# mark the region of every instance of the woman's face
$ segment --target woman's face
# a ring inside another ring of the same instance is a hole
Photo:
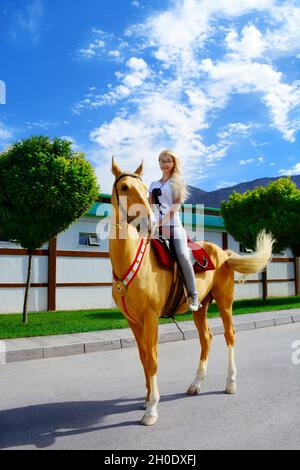
[[[174,165],[174,163],[173,159],[170,155],[166,154],[159,158],[160,169],[164,172],[169,172],[173,169]]]

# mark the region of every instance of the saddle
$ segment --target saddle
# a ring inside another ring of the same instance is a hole
[[[151,239],[151,245],[159,263],[162,268],[170,270],[173,270],[172,284],[169,293],[167,300],[163,308],[160,316],[166,318],[172,317],[180,305],[187,302],[188,298],[188,291],[180,264],[178,261],[172,238],[169,241],[162,238]],[[193,264],[194,272],[197,273],[215,269],[215,267],[206,251],[196,243],[192,242],[188,237],[188,247],[191,251],[191,256],[194,260]]]

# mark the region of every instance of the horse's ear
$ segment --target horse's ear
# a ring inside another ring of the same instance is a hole
[[[142,161],[140,165],[135,171],[134,173],[138,175],[138,176],[142,176],[143,172],[143,158]]]
[[[122,172],[118,165],[116,164],[114,160],[114,156],[112,156],[112,166],[111,170],[115,177],[117,178]]]

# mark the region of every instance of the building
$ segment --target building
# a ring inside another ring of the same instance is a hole
[[[34,252],[32,278],[29,299],[29,311],[97,309],[116,307],[111,295],[112,273],[108,250],[109,242],[108,238],[111,213],[111,195],[101,194],[98,200],[89,211],[55,239]],[[257,298],[268,292],[268,296],[286,296],[299,294],[299,260],[292,257],[291,252],[274,256],[266,274],[255,274],[250,276],[245,284],[236,284],[236,298]],[[27,252],[15,243],[0,236],[0,313],[17,313],[22,311],[23,306],[28,260]],[[203,239],[217,244],[224,249],[229,248],[237,252],[243,251],[242,247],[227,233],[219,209],[206,207],[199,205],[183,204],[181,211],[181,218],[185,228],[191,238],[199,240]]]

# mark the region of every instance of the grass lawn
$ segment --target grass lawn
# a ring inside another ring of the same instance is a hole
[[[0,314],[0,339],[5,339],[23,337],[53,335],[84,332],[124,328],[128,327],[127,321],[119,310],[115,309],[99,309],[95,310],[62,311],[31,313],[28,316],[28,324],[22,324],[22,314]],[[264,302],[262,299],[250,300],[239,300],[234,302],[233,311],[234,315],[248,314],[263,311],[270,311],[296,308],[300,308],[300,296],[294,297],[271,298]],[[188,313],[176,316],[176,321],[183,321],[192,320],[192,314]],[[215,304],[211,304],[208,315],[209,318],[218,316],[217,308]],[[164,323],[173,321],[169,319],[161,319],[159,323]]]

